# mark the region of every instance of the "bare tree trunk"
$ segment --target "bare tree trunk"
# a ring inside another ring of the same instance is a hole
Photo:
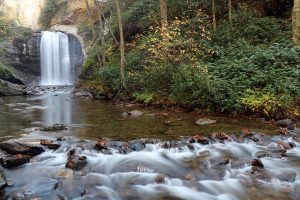
[[[232,12],[232,0],[228,0],[228,13],[229,25],[232,30],[233,27]]]
[[[216,7],[215,0],[212,0],[212,11],[213,25],[213,29],[215,32],[217,28],[216,17]]]
[[[300,45],[300,0],[294,0],[293,15],[292,19],[293,29],[293,40],[295,44]]]
[[[111,34],[111,35],[113,38],[116,44],[119,45],[119,44],[111,29],[110,27],[110,23],[109,22],[105,17],[103,14],[104,13],[101,13],[102,17],[107,25],[108,27],[108,29]]]
[[[121,13],[120,4],[119,0],[114,0],[116,6],[118,21],[119,25],[120,41],[120,52],[121,56],[120,61],[120,72],[121,78],[120,76],[121,82],[121,87],[122,89],[126,89],[125,78],[125,73],[124,69],[125,65],[125,47],[124,38],[122,22],[122,18]]]
[[[101,41],[101,47],[102,63],[103,67],[107,66],[106,65],[106,61],[105,46],[105,36],[103,23],[102,14],[102,9],[100,5],[99,6],[99,2],[96,1],[98,0],[94,0],[95,5],[97,8],[97,9],[99,16],[99,25]]]
[[[168,17],[167,4],[167,0],[160,0],[160,4],[161,18],[162,34],[162,36],[164,41],[168,41],[167,33],[168,21]]]
[[[90,6],[89,5],[88,0],[85,0],[86,7],[86,11],[90,22],[90,25],[92,29],[92,40],[95,41],[95,37],[96,37],[95,33],[95,29],[94,24],[90,10]]]

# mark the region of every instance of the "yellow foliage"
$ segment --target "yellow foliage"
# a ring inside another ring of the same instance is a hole
[[[242,98],[240,99],[240,103],[244,105],[248,108],[254,113],[260,113],[268,117],[274,113],[278,107],[281,107],[281,103],[280,102],[275,96],[275,95],[268,92],[266,93],[255,92],[251,90],[247,90],[246,93],[246,95]]]
[[[202,10],[198,10],[196,14],[197,17],[191,19],[184,17],[182,19],[176,18],[168,23],[167,30],[161,30],[164,29],[160,26],[151,26],[149,30],[152,34],[148,37],[146,42],[140,45],[140,49],[148,53],[148,64],[168,61],[175,65],[177,61],[178,62],[184,60],[188,63],[195,64],[199,58],[199,57],[203,55],[206,50],[203,44],[204,40],[210,40],[210,33],[206,29]],[[137,42],[139,39],[137,37]]]

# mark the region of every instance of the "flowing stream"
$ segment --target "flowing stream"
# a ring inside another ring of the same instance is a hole
[[[166,109],[142,108],[127,104],[117,105],[108,102],[94,101],[70,93],[66,87],[54,92],[32,97],[10,97],[4,98],[5,105],[0,108],[0,133],[2,140],[12,139],[23,143],[38,144],[41,139],[54,140],[62,136],[65,140],[59,141],[60,147],[56,150],[47,149],[44,153],[32,158],[30,162],[19,167],[5,170],[9,185],[0,195],[0,199],[109,199],[113,200],[130,199],[154,199],[219,200],[294,199],[300,199],[300,143],[291,136],[278,136],[273,126],[247,120],[210,116],[210,118],[216,119],[219,123],[208,126],[197,126],[194,122],[200,116],[190,113],[180,113]],[[234,140],[221,142],[212,140],[207,145],[189,142],[188,136],[198,134],[206,135],[219,130],[226,131]],[[71,148],[79,156],[86,158],[87,164],[76,170],[66,168]],[[38,127],[50,125],[54,123],[64,123],[68,126],[68,130],[49,132],[40,131]],[[250,129],[260,141],[256,142],[249,139],[240,139],[240,131],[246,127]],[[105,150],[95,150],[95,141],[105,137],[109,148]],[[121,115],[125,111],[130,111],[136,109],[143,111],[143,116],[135,117]],[[296,146],[285,151],[278,145],[279,141],[292,144]],[[260,159],[265,168],[253,167],[251,163],[252,159]],[[53,88],[46,88],[48,92]],[[165,123],[171,121],[175,123]]]
[[[53,32],[43,31],[42,34],[40,50],[41,58],[41,85],[73,85],[74,81],[72,77],[73,71],[72,73],[72,68],[70,59],[69,46],[69,42],[68,35],[64,33],[58,32]]]

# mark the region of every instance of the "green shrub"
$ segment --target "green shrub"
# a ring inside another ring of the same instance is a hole
[[[56,0],[46,0],[45,5],[42,10],[39,18],[39,22],[41,26],[45,29],[50,25],[52,19],[56,13],[58,9],[58,4]]]
[[[152,93],[145,92],[143,93],[134,93],[133,96],[136,100],[142,103],[147,105],[151,104],[154,100],[154,95],[156,94]]]
[[[199,108],[199,107],[203,108],[205,106],[210,107],[211,93],[210,89],[212,80],[210,78],[209,74],[205,70],[205,68],[197,67],[194,69],[190,66],[182,66],[179,72],[175,73],[175,76],[173,80],[171,94],[173,99],[180,105],[188,107],[194,106]]]
[[[11,79],[9,78],[14,78],[14,75],[12,71],[5,65],[0,62],[0,79],[7,80]]]

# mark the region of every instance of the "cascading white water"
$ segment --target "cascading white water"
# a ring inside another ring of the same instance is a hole
[[[58,32],[53,32],[44,31],[42,34],[40,49],[41,57],[41,85],[73,85],[72,72],[69,49],[69,44],[68,35],[64,33]]]

